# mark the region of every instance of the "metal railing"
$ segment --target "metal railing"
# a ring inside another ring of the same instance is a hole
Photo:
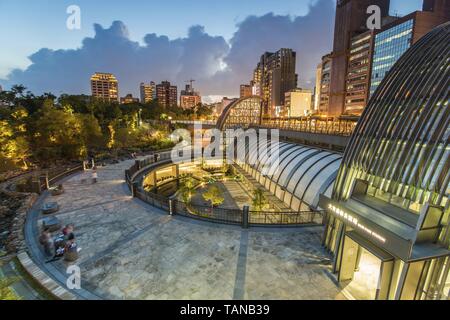
[[[324,212],[318,211],[289,212],[259,212],[251,211],[249,215],[249,224],[255,226],[260,225],[264,226],[265,225],[279,226],[294,225],[317,224],[323,224],[323,220]]]
[[[60,180],[77,172],[83,170],[83,165],[81,164],[71,167],[61,167],[44,170],[39,170],[35,172],[31,172],[18,179],[15,183],[16,191],[29,193],[30,192],[40,193],[57,184]]]
[[[52,172],[52,173],[48,175],[48,182],[50,187],[56,183],[60,180],[71,175],[76,172],[84,170],[83,169],[83,165],[79,165],[74,167],[65,169],[66,170]]]
[[[286,118],[263,118],[257,126],[262,128],[288,130],[291,131],[296,131],[308,133],[329,135],[344,136],[346,137],[351,136],[356,127],[359,117],[355,116],[329,117],[325,116],[304,116],[306,117]],[[212,126],[216,125],[216,121],[203,121],[181,120],[173,120],[170,122],[175,123],[192,125],[196,123]],[[249,125],[254,126],[250,123],[240,123],[236,126]]]
[[[252,211],[244,215],[244,210],[236,209],[219,208],[215,207],[195,205],[191,203],[186,203],[177,199],[172,199],[143,189],[142,185],[138,185],[140,180],[135,176],[140,170],[144,175],[146,166],[150,170],[158,163],[165,164],[168,157],[161,154],[159,157],[152,156],[148,159],[137,161],[132,167],[125,171],[125,180],[131,191],[133,196],[153,206],[168,212],[171,215],[177,215],[199,220],[217,223],[235,225],[240,225],[244,227],[251,226],[260,226],[271,227],[275,226],[282,227],[292,227],[310,225],[323,225],[323,212],[317,211],[289,212],[268,212],[264,211],[260,212]]]
[[[344,136],[346,137],[351,136],[357,125],[358,118],[339,119],[333,118],[300,117],[302,118],[265,118],[259,127],[263,128],[284,130],[327,135]]]
[[[134,196],[143,201],[155,207],[165,210],[170,210],[170,200],[167,198],[163,196],[154,193],[148,192],[138,187],[134,194]]]
[[[177,200],[171,200],[172,204],[172,214],[179,215],[199,220],[203,220],[212,222],[216,222],[226,224],[238,225],[242,225],[243,221],[243,214],[242,210],[236,209],[230,209],[211,207],[202,206],[187,204],[181,201]]]

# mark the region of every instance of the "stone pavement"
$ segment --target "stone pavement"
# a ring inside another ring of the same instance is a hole
[[[190,220],[182,217],[170,217],[164,212],[131,197],[123,178],[125,169],[133,165],[132,160],[98,169],[99,183],[90,185],[89,172],[72,177],[64,183],[66,192],[61,196],[45,199],[59,202],[60,210],[56,215],[64,224],[74,223],[78,244],[82,249],[78,263],[82,273],[82,287],[101,297],[109,299],[335,299],[339,292],[330,274],[331,262],[330,257],[320,246],[321,228],[254,229],[246,230],[235,227]],[[63,261],[50,263],[63,274],[66,267]]]

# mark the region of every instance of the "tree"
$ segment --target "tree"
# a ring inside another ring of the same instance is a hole
[[[210,186],[209,188],[203,195],[204,200],[210,202],[212,208],[216,207],[220,205],[224,202],[224,198],[221,196],[221,192],[217,186],[213,185],[214,186]]]
[[[21,300],[20,296],[19,296],[9,287],[19,279],[15,278],[7,277],[9,278],[4,278],[0,279],[0,300]]]
[[[82,131],[83,125],[78,117],[72,113],[56,109],[51,100],[46,100],[42,109],[38,114],[34,122],[33,147],[36,152],[36,156],[41,160],[45,162],[49,162],[49,160],[63,159],[72,160],[80,160],[86,156],[86,148],[83,139]]]
[[[28,143],[24,137],[20,136],[16,136],[13,128],[8,121],[4,120],[0,120],[0,171],[6,171],[16,167],[20,162],[25,169],[27,167],[26,160],[30,155]]]
[[[20,280],[19,279],[18,277],[3,277],[5,278],[0,278],[0,301],[5,300],[21,300],[21,297],[17,295],[11,287],[11,285]],[[0,268],[2,266],[1,262],[0,264]]]
[[[184,203],[189,204],[191,201],[192,194],[194,193],[196,185],[195,184],[195,180],[190,176],[184,180],[180,189],[180,194],[182,199]]]
[[[93,115],[89,114],[77,114],[76,116],[81,123],[82,123],[81,136],[83,140],[83,144],[84,144],[88,151],[98,148],[104,147],[105,143],[101,128],[97,119]]]
[[[258,212],[263,210],[267,207],[269,203],[266,197],[265,197],[263,189],[259,188],[253,191],[252,208],[254,211],[258,211]]]
[[[197,118],[207,118],[211,116],[213,112],[212,108],[202,104],[198,104],[195,109],[195,114]]]

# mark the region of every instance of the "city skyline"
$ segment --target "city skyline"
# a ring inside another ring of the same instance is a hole
[[[37,17],[29,17],[28,21],[23,21],[14,38],[5,37],[5,41],[12,49],[0,54],[0,83],[6,89],[14,84],[22,83],[31,90],[40,93],[50,91],[57,95],[64,93],[89,93],[89,83],[79,83],[81,78],[80,73],[85,72],[84,78],[97,71],[116,73],[120,82],[124,84],[123,90],[139,97],[139,82],[168,80],[180,86],[190,77],[199,78],[197,86],[204,95],[239,96],[239,83],[247,80],[251,62],[265,51],[275,51],[282,47],[290,47],[299,52],[300,57],[298,62],[299,86],[313,88],[316,62],[331,46],[334,12],[334,4],[332,0],[320,0],[318,1],[300,1],[292,8],[293,1],[287,1],[275,7],[270,1],[265,1],[256,9],[240,5],[238,9],[227,5],[219,24],[220,36],[208,19],[202,18],[196,19],[198,27],[188,21],[157,24],[151,23],[148,29],[127,18],[126,14],[119,16],[117,4],[111,6],[108,20],[103,13],[94,19],[88,12],[95,9],[79,1],[82,12],[82,29],[73,31],[54,29],[55,35],[33,46],[34,40],[15,45],[21,37],[21,28],[33,22]],[[122,42],[131,49],[123,52],[126,58],[123,64],[132,64],[138,51],[151,50],[155,57],[149,55],[151,60],[165,53],[157,50],[163,46],[169,46],[175,51],[185,52],[194,46],[200,47],[199,52],[204,54],[195,62],[191,56],[178,53],[169,57],[175,66],[172,70],[166,70],[167,76],[163,75],[156,61],[147,61],[142,71],[129,68],[134,73],[130,75],[114,65],[115,57],[110,55],[105,63],[109,68],[102,68],[98,64],[89,68],[89,63],[79,60],[76,56],[90,51],[87,44],[95,47],[101,46],[105,40],[109,41],[112,48],[122,48],[118,43]],[[398,0],[392,2],[391,13],[405,14],[418,8],[418,4]],[[310,43],[315,34],[310,35],[299,29],[315,26],[312,20],[328,21],[318,26],[317,33],[322,35],[318,43]],[[53,8],[49,14],[64,22],[66,18],[65,7],[61,4]],[[61,79],[58,73],[63,67],[73,71],[71,80]],[[51,66],[45,65],[46,71],[55,76],[44,79],[40,70],[49,58],[54,60]],[[15,15],[19,5],[6,2],[0,5]],[[255,29],[271,32],[276,36],[263,38],[254,34]],[[28,33],[37,32],[46,26],[57,23],[51,19],[35,30],[28,28]],[[23,58],[33,53],[31,65]],[[289,32],[284,39],[279,39],[277,33]],[[95,35],[92,39],[92,24],[98,22],[102,24],[94,26]],[[144,35],[154,33],[152,36],[147,36],[147,43],[143,44]],[[163,10],[165,6],[157,5],[154,10]],[[45,49],[38,51],[41,47],[59,49],[55,51]],[[182,33],[183,28],[189,31],[188,37]],[[208,48],[211,54],[206,54],[202,48]],[[122,20],[113,24],[109,28],[111,21]],[[75,65],[70,67],[66,61],[70,61]],[[18,68],[12,74],[10,68]],[[63,12],[54,12],[62,8]],[[56,55],[61,59],[53,59]],[[229,19],[234,14],[235,19]],[[298,34],[298,39],[292,37]]]
[[[450,110],[449,106],[450,50],[450,0],[257,0],[217,2],[204,0],[163,2],[104,0],[70,3],[66,0],[38,0],[26,7],[24,0],[1,0],[0,11],[9,13],[7,27],[0,18],[0,30],[7,31],[0,57],[0,300],[131,300],[152,301],[152,308],[170,318],[277,317],[280,311],[296,312],[302,308],[298,301],[391,300],[450,300]],[[15,55],[17,60],[38,42],[30,57],[31,65],[19,68],[9,59]],[[74,38],[65,39],[59,28],[67,29]],[[64,25],[42,32],[53,25],[55,18]],[[1,78],[6,65],[9,69],[7,82]],[[45,17],[49,17],[34,29],[32,24]],[[27,36],[23,42],[22,27],[27,27]],[[18,18],[15,13],[18,8],[25,10]],[[173,306],[158,305],[168,300]],[[334,307],[333,316],[341,312]]]

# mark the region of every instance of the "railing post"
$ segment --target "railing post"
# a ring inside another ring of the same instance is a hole
[[[133,198],[137,196],[138,182],[133,182],[132,184],[131,193],[132,191],[132,196]]]
[[[249,206],[245,206],[243,207],[242,224],[242,228],[247,229],[249,228]]]
[[[44,184],[47,191],[49,189],[48,174],[48,173],[44,175],[41,175],[39,178],[39,183],[40,185]]]
[[[174,201],[171,199],[169,199],[169,215],[172,215],[170,216],[174,215]]]
[[[141,165],[140,160],[135,160],[135,167],[138,172],[141,168]]]
[[[41,192],[42,192],[40,179],[36,179],[38,180],[32,180],[31,183],[33,192],[38,193],[36,194],[41,194]]]

